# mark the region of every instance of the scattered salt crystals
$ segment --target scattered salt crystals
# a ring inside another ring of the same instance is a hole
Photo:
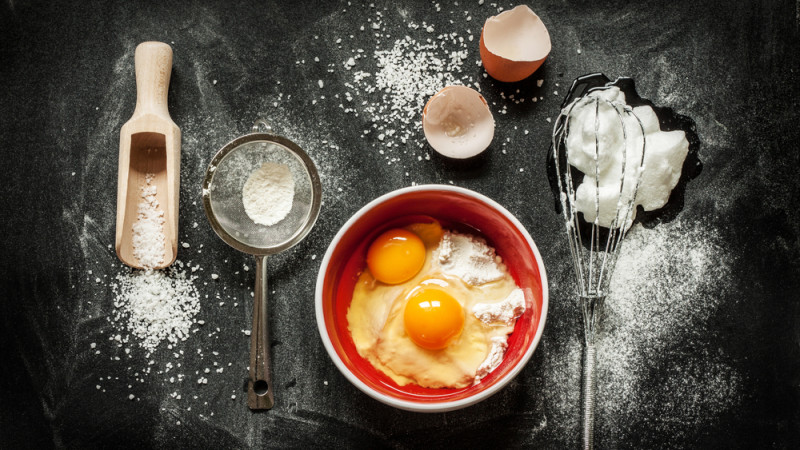
[[[320,89],[322,89],[324,87],[324,83],[322,79],[318,80],[318,84]]]
[[[134,270],[118,275],[112,289],[116,296],[114,303],[115,309],[112,320],[126,328],[132,335],[141,340],[140,345],[150,353],[164,340],[173,344],[186,339],[195,316],[199,311],[200,307],[198,291],[193,284],[195,277],[187,277],[180,260],[168,270]],[[118,334],[113,339],[122,343],[122,336]]]
[[[214,273],[215,274],[211,274],[211,278],[215,280],[219,278],[219,275]]]
[[[133,256],[138,260],[140,265],[145,268],[152,268],[164,264],[165,243],[166,239],[163,229],[165,221],[164,212],[161,208],[157,199],[157,187],[151,184],[155,176],[152,172],[145,175],[145,182],[140,189],[141,200],[138,205],[137,214],[137,219],[133,226],[132,240]]]
[[[182,245],[183,248],[190,248],[190,244],[186,242],[183,242]]]
[[[373,135],[383,142],[380,148],[388,148],[405,143],[418,132],[421,126],[419,116],[428,98],[447,85],[458,84],[472,84],[472,79],[467,75],[462,75],[462,67],[468,56],[468,45],[454,33],[442,35],[438,38],[418,41],[409,36],[397,39],[389,49],[376,49],[372,55],[378,69],[375,73],[360,71],[353,72],[353,82],[344,84],[349,90],[345,97],[352,106],[342,106],[345,112],[356,115],[363,114],[372,122],[373,129],[365,130],[365,136],[375,131]],[[355,59],[351,57],[343,65],[349,69],[355,65]],[[427,26],[426,31],[432,33],[434,27]],[[356,58],[362,55],[360,51]]]
[[[134,400],[135,397],[134,394],[131,394],[128,396],[129,400]]]
[[[537,79],[536,85],[537,83],[537,87],[542,87],[542,86],[544,82],[544,80],[543,79],[539,79],[538,81]]]

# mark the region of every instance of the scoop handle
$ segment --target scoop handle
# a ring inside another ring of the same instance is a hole
[[[248,405],[250,409],[256,410],[271,409],[274,404],[273,386],[271,376],[271,365],[269,351],[268,316],[267,311],[267,256],[256,256],[256,282],[254,300],[252,329],[251,333],[250,362],[248,389]]]
[[[150,113],[169,118],[168,106],[168,91],[171,75],[173,53],[169,45],[161,42],[149,41],[138,45],[135,51],[135,66],[137,93],[137,103],[133,116]]]

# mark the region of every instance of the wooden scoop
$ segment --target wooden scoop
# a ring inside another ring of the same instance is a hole
[[[143,201],[142,189],[147,183],[146,178],[148,174],[154,175],[149,184],[155,187],[159,208],[164,214],[163,234],[165,238],[163,262],[152,268],[165,268],[175,261],[177,253],[181,132],[179,128],[170,118],[167,103],[172,64],[172,50],[168,44],[157,42],[144,42],[137,46],[135,53],[135,64],[137,95],[137,102],[132,118],[121,127],[120,140],[115,248],[118,256],[123,263],[135,268],[144,268],[133,252],[133,227],[137,220],[139,204]]]

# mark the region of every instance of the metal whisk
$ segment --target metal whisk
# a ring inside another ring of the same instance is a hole
[[[571,254],[577,279],[579,301],[581,306],[585,337],[582,386],[583,406],[582,417],[583,447],[588,450],[594,445],[595,375],[596,353],[595,340],[596,328],[621,243],[635,216],[635,200],[644,169],[645,143],[644,127],[630,106],[602,93],[610,87],[592,89],[588,94],[574,100],[562,110],[556,121],[553,133],[552,144],[561,202]],[[608,185],[608,179],[616,180],[617,173],[620,179]],[[605,186],[601,184],[601,177],[606,180]]]

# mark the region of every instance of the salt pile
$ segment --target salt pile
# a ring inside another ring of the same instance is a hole
[[[118,275],[112,289],[116,296],[114,304],[115,308],[113,320],[127,329],[132,335],[141,340],[141,346],[150,354],[164,339],[173,344],[186,339],[194,317],[200,310],[199,295],[193,283],[195,277],[187,276],[182,263],[177,261],[174,267],[167,270],[153,270],[157,266],[163,264],[166,238],[164,232],[164,212],[157,200],[157,187],[151,183],[155,175],[148,172],[141,190],[141,199],[138,205],[138,218],[133,227],[132,252],[146,270],[134,270]],[[117,340],[121,341],[122,337],[117,334]]]
[[[196,277],[187,275],[181,262],[176,260],[175,267],[165,270],[135,270],[128,273],[118,275],[112,289],[116,296],[114,304],[115,310],[113,320],[123,325],[132,335],[141,340],[140,344],[149,353],[156,349],[161,342],[165,340],[174,344],[187,339],[195,315],[200,311],[199,294],[193,283]]]

